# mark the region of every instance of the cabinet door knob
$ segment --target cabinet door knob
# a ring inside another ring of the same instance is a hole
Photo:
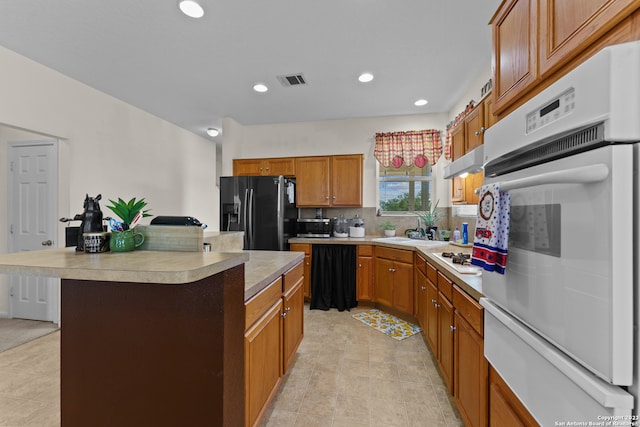
[[[290,312],[291,311],[291,307],[287,307],[286,309],[285,307],[285,312]]]
[[[450,325],[450,329],[452,333],[453,332],[456,330],[456,327],[452,325]]]
[[[328,200],[329,200],[329,196],[325,196],[325,199]]]
[[[436,303],[435,306],[437,308],[441,307],[439,306],[441,305]]]
[[[424,291],[426,291],[427,288],[425,286],[421,286],[421,290]]]
[[[286,318],[287,316],[287,312],[285,312],[281,314],[282,319],[283,318]]]
[[[433,303],[435,306],[437,301],[434,299],[432,299],[431,301],[432,305]]]
[[[389,268],[388,271],[391,272],[395,272],[396,270],[392,268]]]
[[[361,268],[362,268],[362,264],[358,264],[358,267]]]
[[[335,194],[332,198],[335,200],[336,198]]]

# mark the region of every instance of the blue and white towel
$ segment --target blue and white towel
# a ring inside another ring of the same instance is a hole
[[[490,184],[482,187],[480,192],[475,237],[472,251],[471,264],[481,267],[487,271],[504,274],[507,260],[510,213],[510,194],[500,190],[500,184]]]

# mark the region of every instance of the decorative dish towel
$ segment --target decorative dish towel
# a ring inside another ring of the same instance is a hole
[[[481,267],[487,271],[494,271],[504,275],[507,259],[510,212],[510,194],[500,190],[500,184],[489,184],[481,188],[475,236],[472,252],[471,264]]]

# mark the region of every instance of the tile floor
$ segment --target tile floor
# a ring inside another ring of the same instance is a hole
[[[352,314],[368,309],[367,307],[353,309],[348,312],[310,310],[305,306],[305,335],[294,364],[284,378],[278,393],[262,423],[262,427],[303,426],[351,427],[368,426],[464,426],[441,378],[434,360],[421,335],[417,334],[402,341],[395,340],[352,318]]]
[[[459,416],[438,372],[435,363],[420,334],[401,341],[396,341],[352,318],[351,315],[367,308],[356,308],[348,312],[308,310],[308,305],[305,310],[305,337],[299,349],[297,358],[284,379],[277,395],[262,423],[264,427],[305,426],[349,427],[368,426],[462,426]],[[18,347],[0,353],[0,426],[59,427],[59,375],[60,333],[56,332]]]

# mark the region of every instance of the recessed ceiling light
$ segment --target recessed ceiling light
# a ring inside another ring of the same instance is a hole
[[[179,3],[179,7],[182,12],[186,15],[192,18],[200,18],[204,15],[204,11],[201,5],[197,2],[193,0],[181,0]]]
[[[358,78],[359,81],[364,83],[372,81],[374,78],[374,76],[370,73],[362,73]]]
[[[220,133],[220,132],[218,129],[214,128],[208,128],[207,131],[206,131],[209,136],[213,137],[217,137]]]
[[[257,84],[256,83],[253,87],[254,91],[259,92],[264,92],[268,91],[268,87],[265,85],[261,83]]]
[[[415,107],[416,106],[423,106],[427,104],[428,102],[428,101],[424,99],[420,99],[414,102]]]

